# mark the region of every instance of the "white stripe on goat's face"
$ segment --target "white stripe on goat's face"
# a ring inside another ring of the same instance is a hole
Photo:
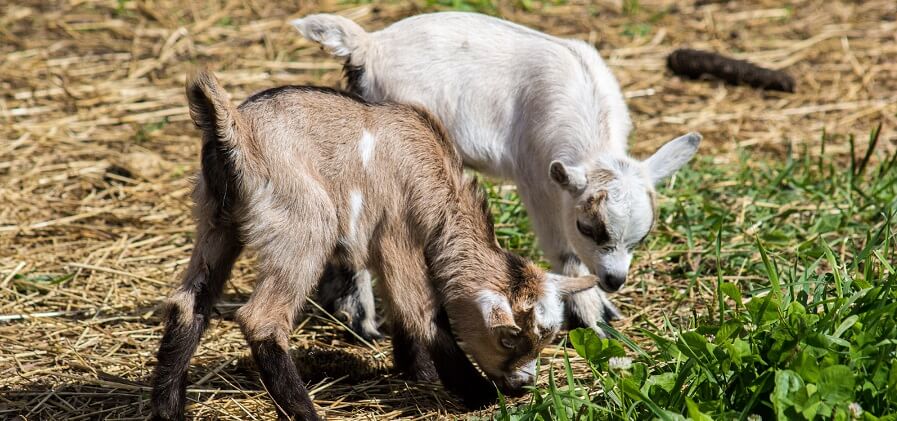
[[[625,160],[615,160],[611,162],[597,162],[592,170],[581,167],[553,166],[551,177],[572,194],[573,201],[564,218],[568,240],[579,258],[600,280],[599,286],[606,291],[612,292],[618,290],[625,282],[632,258],[633,249],[644,240],[651,229],[655,217],[653,185],[637,162]]]
[[[366,130],[364,130],[361,138],[358,144],[358,147],[362,162],[363,166],[367,167],[370,160],[373,156],[376,143],[376,139],[371,133]]]

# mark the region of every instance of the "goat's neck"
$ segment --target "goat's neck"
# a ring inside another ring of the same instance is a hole
[[[456,202],[446,204],[443,215],[427,245],[427,257],[431,277],[440,290],[454,290],[480,287],[487,282],[494,282],[502,278],[495,275],[504,272],[505,266],[503,251],[495,244],[494,235],[488,227],[487,222],[480,213],[479,205],[466,206]]]

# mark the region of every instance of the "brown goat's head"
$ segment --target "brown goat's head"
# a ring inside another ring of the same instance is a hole
[[[472,356],[482,371],[504,391],[510,393],[518,392],[526,385],[532,383],[535,374],[536,362],[542,348],[552,341],[563,323],[563,298],[568,295],[595,286],[598,279],[594,276],[570,277],[547,273],[533,263],[511,253],[503,252],[507,264],[504,274],[508,278],[503,282],[483,282],[478,289],[468,290],[462,294],[456,294],[445,303],[452,327],[463,349]],[[493,289],[488,285],[502,285],[505,289]]]

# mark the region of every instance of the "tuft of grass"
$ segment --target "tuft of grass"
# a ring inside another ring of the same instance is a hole
[[[12,277],[13,287],[18,293],[34,293],[45,294],[49,291],[51,287],[59,286],[73,279],[75,275],[74,273],[68,273],[60,275],[56,274],[45,274],[35,273],[33,274],[17,274]]]
[[[165,117],[158,121],[144,124],[137,128],[134,139],[137,143],[144,143],[151,139],[155,132],[161,130],[168,125],[169,121],[167,117]]]
[[[481,181],[488,195],[497,239],[502,248],[506,249],[537,262],[547,265],[542,259],[541,252],[535,243],[535,236],[530,226],[526,211],[515,188],[507,188],[507,186],[486,180]]]
[[[702,293],[711,296],[690,320],[675,319],[678,308],[673,308],[663,329],[646,324],[637,333],[647,339],[639,345],[611,328],[611,339],[600,338],[590,330],[573,330],[568,337],[578,355],[588,361],[592,376],[572,377],[569,359],[565,359],[566,385],[556,385],[556,373],[549,371],[549,385],[535,391],[531,402],[513,408],[504,402],[495,417],[500,420],[613,419],[709,420],[714,419],[862,420],[897,419],[897,273],[894,266],[897,212],[897,154],[872,159],[880,128],[872,131],[864,154],[853,150],[847,162],[801,152],[780,162],[754,160],[746,152],[736,165],[718,166],[706,159],[683,171],[662,191],[669,199],[662,202],[660,223],[648,248],[665,251],[667,261],[656,271],[659,276],[690,279],[685,296]]]

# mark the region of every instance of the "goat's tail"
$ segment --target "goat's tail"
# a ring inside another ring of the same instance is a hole
[[[366,54],[370,43],[369,35],[363,28],[353,21],[341,16],[329,14],[313,14],[290,22],[301,34],[306,39],[319,43],[330,53],[334,56],[347,59],[351,64],[360,65],[364,63]]]
[[[194,123],[202,132],[203,156],[203,167],[207,164],[205,156],[207,148],[214,147],[224,154],[221,158],[222,162],[227,161],[241,171],[247,170],[257,152],[252,136],[241,114],[231,102],[230,97],[220,86],[214,74],[205,69],[195,69],[187,76],[186,93],[189,105],[189,112]]]
[[[248,165],[255,160],[251,159],[254,150],[251,135],[240,113],[230,100],[229,96],[220,86],[214,74],[204,69],[195,69],[187,76],[186,93],[189,105],[189,112],[194,123],[202,132],[201,168],[207,199],[212,199],[215,207],[220,211],[230,212],[234,203],[238,198],[237,182],[255,166]]]
[[[186,95],[188,99],[190,115],[194,123],[203,132],[203,145],[210,143],[220,143],[228,149],[238,149],[246,136],[245,127],[236,108],[231,104],[229,95],[220,86],[214,74],[205,69],[193,69],[187,77],[186,86]]]

